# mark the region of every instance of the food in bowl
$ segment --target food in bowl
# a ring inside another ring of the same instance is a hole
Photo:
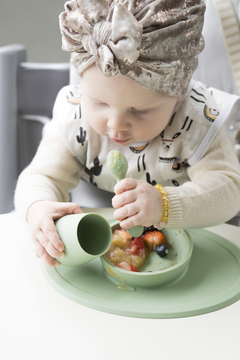
[[[105,255],[108,260],[113,264],[122,269],[135,272],[139,272],[141,268],[146,262],[147,258],[150,256],[152,251],[156,252],[160,257],[164,257],[168,255],[168,250],[171,245],[167,244],[167,240],[162,232],[153,227],[148,228],[144,228],[142,236],[134,238],[124,229],[114,229],[112,236],[112,243],[110,248]]]
[[[160,257],[155,250],[150,251],[150,255],[145,258],[145,263],[137,269],[140,271],[133,271],[135,265],[125,262],[125,264],[121,264],[122,259],[118,258],[115,263],[110,262],[106,256],[104,255],[100,257],[104,273],[112,283],[116,285],[121,291],[127,287],[133,288],[144,287],[150,287],[162,285],[177,280],[178,282],[187,271],[190,259],[192,255],[193,245],[192,239],[186,230],[178,229],[162,229],[161,231],[165,237],[169,252],[165,257]],[[117,220],[110,220],[111,229],[113,234],[115,229],[121,230]],[[124,241],[127,250],[132,239],[126,237]],[[160,245],[153,244],[153,248],[160,246]],[[123,267],[115,266],[119,263]],[[147,229],[151,231],[155,229]]]

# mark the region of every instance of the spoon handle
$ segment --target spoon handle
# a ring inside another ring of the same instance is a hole
[[[110,172],[115,178],[118,183],[121,180],[126,177],[127,170],[128,168],[128,164],[127,160],[123,154],[122,154],[117,150],[111,150],[108,154],[107,160],[108,166]],[[127,230],[127,231],[130,235],[134,237],[138,237],[142,235],[144,227],[139,225]]]

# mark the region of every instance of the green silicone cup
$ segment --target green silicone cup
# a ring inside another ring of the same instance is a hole
[[[124,284],[136,287],[151,287],[166,284],[179,278],[186,273],[192,255],[193,247],[193,243],[191,238],[187,231],[170,229],[164,229],[166,230],[161,230],[164,234],[168,242],[172,245],[167,256],[165,258],[161,258],[154,252],[151,253],[146,262],[139,272],[135,272],[129,271],[119,268],[111,263],[105,256],[101,257],[102,266],[110,280],[118,284]],[[112,231],[117,228],[120,228],[118,222],[112,222]]]
[[[110,247],[112,239],[112,232],[109,224],[107,220],[99,214],[91,213],[84,213],[82,214],[73,214],[64,216],[56,221],[55,224],[59,236],[65,247],[64,251],[66,255],[63,259],[59,258],[56,258],[60,263],[66,266],[80,266],[104,254]]]

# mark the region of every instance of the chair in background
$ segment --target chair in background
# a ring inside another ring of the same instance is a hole
[[[26,62],[26,50],[24,46],[20,45],[11,45],[0,48],[0,213],[10,212],[14,209],[13,198],[14,191],[19,173],[29,164],[35,153],[42,136],[42,130],[44,125],[51,119],[53,105],[58,92],[61,88],[69,83],[69,64],[42,64]]]
[[[205,41],[205,49],[199,56],[199,65],[193,76],[195,80],[199,80],[206,84],[229,93],[240,95],[240,29],[239,25],[240,13],[240,0],[205,0],[206,6],[205,20],[203,30],[203,34]],[[231,123],[229,129],[229,135],[235,147],[235,149],[240,161],[240,115]]]
[[[239,25],[240,13],[240,0],[205,0],[206,6],[205,20],[203,30],[203,34],[205,41],[205,49],[199,56],[199,64],[198,68],[194,74],[194,79],[199,80],[206,84],[227,92],[240,95],[240,29]],[[229,135],[240,161],[240,113],[229,128]],[[233,225],[240,226],[240,211],[235,217],[228,222]]]

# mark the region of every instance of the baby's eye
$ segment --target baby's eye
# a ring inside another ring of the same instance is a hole
[[[141,110],[139,109],[131,108],[131,111],[137,114],[146,114],[150,112],[150,109],[145,109]]]
[[[95,101],[94,106],[98,107],[103,106],[107,106],[107,104],[105,103],[96,102]]]

